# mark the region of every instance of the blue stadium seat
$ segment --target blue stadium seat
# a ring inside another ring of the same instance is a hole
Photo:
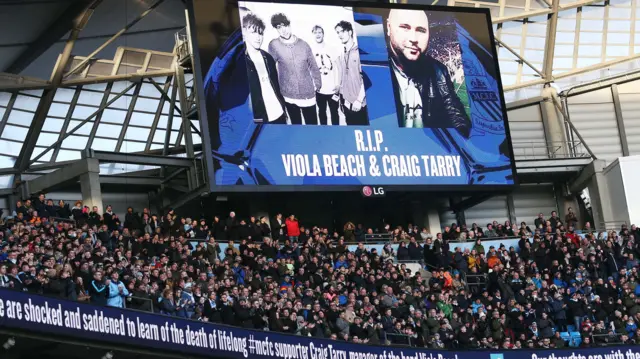
[[[573,337],[570,341],[569,345],[571,346],[569,347],[579,347],[582,342],[582,338],[580,337]]]
[[[576,329],[575,325],[568,325],[567,327],[567,331],[570,332],[575,332],[576,330]]]

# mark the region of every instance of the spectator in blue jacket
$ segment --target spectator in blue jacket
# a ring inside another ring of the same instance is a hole
[[[107,281],[109,288],[109,293],[107,301],[107,305],[112,307],[123,308],[125,307],[125,297],[129,296],[129,292],[124,283],[119,280],[119,276],[118,272],[113,272],[111,275],[111,280]]]
[[[182,307],[184,314],[187,318],[192,318],[195,312],[195,308],[196,304],[194,296],[192,292],[192,283],[188,283],[184,284],[184,288],[182,291],[180,299],[181,299]]]

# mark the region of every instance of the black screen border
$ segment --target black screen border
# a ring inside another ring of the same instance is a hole
[[[516,164],[510,130],[505,98],[496,46],[490,46],[495,70],[501,104],[501,109],[508,146],[513,183],[501,185],[428,185],[424,184],[408,185],[380,185],[376,184],[344,185],[216,185],[208,123],[205,103],[203,70],[201,66],[200,51],[196,29],[196,23],[193,0],[186,0],[188,21],[187,25],[193,52],[193,72],[196,95],[196,104],[199,116],[203,149],[205,160],[210,193],[257,192],[310,192],[333,191],[360,191],[365,185],[383,187],[388,191],[458,191],[462,192],[485,191],[509,191],[519,186]],[[341,0],[244,0],[254,2],[311,5],[337,6],[357,8],[405,9],[443,12],[484,14],[491,44],[496,44],[492,23],[490,10],[486,8],[455,7],[436,5],[404,4]],[[238,4],[239,0],[205,0]]]

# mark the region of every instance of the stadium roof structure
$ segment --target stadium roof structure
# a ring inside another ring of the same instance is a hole
[[[186,39],[185,0],[8,0],[0,2],[0,30],[3,34],[0,44],[0,190],[4,194],[12,193],[19,184],[83,158],[100,157],[100,177],[107,183],[171,186],[180,191],[188,191],[203,185],[204,177],[199,160],[201,139],[197,117],[193,115],[195,103],[192,75],[179,64],[190,53]],[[432,5],[490,8],[495,33],[506,100],[511,108],[519,108],[522,101],[539,101],[545,85],[551,85],[558,93],[580,84],[617,76],[631,76],[640,66],[640,0],[505,0],[485,1],[463,0],[391,0]],[[194,163],[194,168],[166,165],[171,158]]]

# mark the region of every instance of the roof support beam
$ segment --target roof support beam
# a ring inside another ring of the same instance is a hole
[[[48,147],[39,154],[31,161],[29,161],[30,155],[25,159],[24,157],[20,157],[22,161],[26,162],[25,168],[20,169],[23,170],[31,164],[35,162],[43,156],[50,150],[54,148],[60,144],[68,137],[74,133],[86,123],[93,120],[99,114],[103,112],[105,108],[106,108],[123,96],[131,89],[136,86],[136,83],[132,83],[126,88],[106,103],[104,107],[99,108],[91,115],[82,121],[75,127],[66,133],[54,143]],[[32,128],[35,126],[32,124],[28,134],[27,138],[28,140]],[[25,145],[23,146],[23,150],[27,146],[27,142],[25,139]],[[42,128],[42,124],[40,124],[40,129]],[[36,141],[37,139],[37,133],[36,135]],[[35,139],[34,141],[34,147],[35,145]],[[40,131],[38,129],[38,134]],[[45,115],[46,118],[46,112]],[[21,153],[22,156],[22,150]]]
[[[100,183],[103,184],[124,185],[129,186],[129,185],[146,186],[151,186],[155,187],[160,186],[162,179],[157,177],[150,177],[128,176],[110,176],[100,175]]]
[[[105,48],[113,42],[132,27],[134,26],[145,17],[161,4],[165,0],[156,0],[156,2],[151,5],[141,14],[129,23],[117,33],[115,34],[96,49],[83,60],[74,67],[67,72],[64,76],[68,77],[72,75],[82,68],[98,54]]]
[[[528,66],[534,71],[542,78],[545,78],[544,74],[539,70],[532,64],[509,46],[503,42],[499,39],[496,38],[495,40],[498,44],[506,49],[516,57],[520,61]]]
[[[67,8],[47,29],[43,31],[37,39],[33,42],[8,66],[4,72],[19,74],[69,31],[76,27],[78,17],[84,14],[84,19],[80,21],[86,23],[92,14],[94,9],[103,1],[101,0],[94,1],[88,0],[74,0]]]
[[[157,130],[158,125],[166,99],[163,95],[160,99],[158,107],[152,123],[150,132],[145,145],[145,152],[149,151],[151,147],[153,139]],[[168,77],[164,86],[164,93],[169,90],[173,79],[173,77]],[[157,85],[157,84],[152,78],[151,80],[152,84]]]
[[[483,202],[494,196],[494,194],[477,194],[479,195],[474,195],[463,200],[458,201],[454,201],[454,203],[451,203],[449,209],[455,213],[462,212]]]
[[[544,54],[544,59],[542,71],[543,75],[542,77],[548,81],[551,81],[553,78],[553,65],[555,48],[556,38],[556,34],[558,19],[559,14],[558,13],[560,0],[552,0],[552,8],[553,12],[548,15],[547,30]]]
[[[60,86],[63,78],[64,70],[71,57],[72,51],[80,33],[86,24],[95,7],[101,2],[97,0],[92,2],[90,7],[80,16],[74,20],[74,26],[65,45],[64,49],[55,66],[51,82],[52,87],[44,91],[41,99],[37,107],[34,119],[29,129],[17,161],[14,167],[21,172],[25,171],[32,162],[31,157],[53,100],[58,86]],[[42,156],[41,153],[34,161],[38,158]]]
[[[64,183],[78,180],[79,177],[89,172],[99,173],[100,169],[98,160],[89,158],[81,160],[61,168],[55,171],[38,177],[27,182],[28,194],[33,194],[42,192]]]
[[[182,167],[187,168],[193,166],[193,160],[188,158],[161,156],[157,156],[145,154],[121,153],[108,152],[104,151],[86,150],[82,152],[82,158],[93,158],[97,159],[102,163],[117,163],[132,164],[156,166],[161,166]]]

